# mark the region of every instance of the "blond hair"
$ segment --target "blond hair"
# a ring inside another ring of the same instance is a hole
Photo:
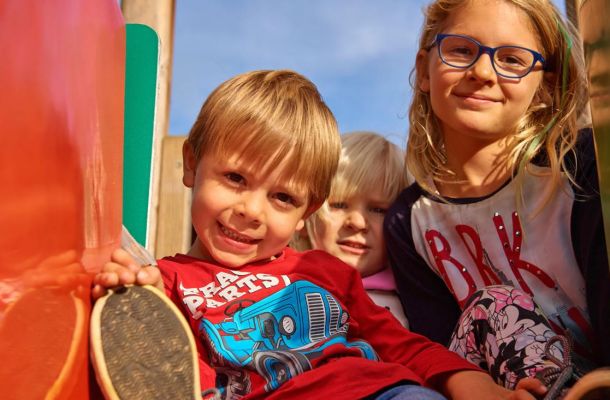
[[[323,220],[329,214],[328,202],[348,200],[352,197],[368,193],[380,189],[383,197],[391,204],[407,184],[407,178],[404,166],[404,155],[401,149],[379,134],[371,132],[353,132],[342,135],[342,147],[338,170],[332,181],[330,196],[321,208],[306,221],[306,228],[310,239],[315,238],[315,226],[319,219]],[[311,248],[311,240],[307,246],[300,242],[299,249]]]
[[[204,103],[187,139],[197,161],[209,153],[225,157],[236,152],[255,169],[272,168],[285,160],[287,164],[281,179],[293,185],[309,188],[309,208],[319,206],[328,197],[332,178],[336,170],[340,152],[340,137],[335,118],[323,100],[315,85],[301,74],[287,70],[259,70],[238,75],[226,81],[213,91]]]
[[[564,20],[550,0],[502,0],[517,7],[527,14],[542,48],[548,71],[536,94],[535,99],[517,125],[517,129],[508,146],[509,161],[517,186],[517,197],[520,202],[525,172],[533,158],[542,150],[546,151],[551,177],[544,204],[550,199],[559,186],[564,172],[573,181],[565,165],[565,155],[573,150],[577,137],[577,118],[586,105],[586,79],[581,44],[574,27]],[[415,90],[409,112],[410,126],[406,157],[407,167],[417,182],[427,191],[434,192],[430,184],[430,178],[441,181],[449,178],[454,174],[445,164],[445,155],[443,151],[443,142],[439,122],[433,112],[429,94],[419,90],[417,84],[423,71],[417,71],[417,64],[411,75],[416,78],[413,86]],[[428,49],[434,41],[436,35],[441,32],[448,17],[456,10],[475,0],[436,0],[427,7],[419,44],[419,49]]]

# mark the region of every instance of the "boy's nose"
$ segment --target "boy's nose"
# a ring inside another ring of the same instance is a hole
[[[262,194],[255,192],[251,192],[249,193],[242,193],[242,201],[235,206],[235,210],[238,215],[246,219],[246,220],[258,223],[262,222],[264,211],[264,203],[267,197]]]
[[[346,225],[347,227],[356,231],[368,231],[368,226],[367,221],[365,217],[361,211],[353,211],[349,212],[346,218]]]

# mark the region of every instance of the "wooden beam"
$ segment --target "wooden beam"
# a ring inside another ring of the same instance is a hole
[[[148,222],[149,226],[147,241],[147,249],[157,255],[156,246],[159,203],[161,196],[159,190],[161,145],[168,132],[172,66],[175,5],[175,0],[122,0],[121,7],[126,23],[132,23],[148,25],[157,33],[160,42],[159,55],[159,67],[157,85],[157,93],[153,147],[153,157],[150,199],[152,212]]]
[[[183,185],[182,180],[183,169],[182,146],[186,136],[168,136],[163,139],[162,165],[161,172],[160,191],[163,197],[159,204],[155,257],[159,258],[177,253],[185,253],[190,248],[191,240],[191,219],[190,215],[191,201],[191,190]]]

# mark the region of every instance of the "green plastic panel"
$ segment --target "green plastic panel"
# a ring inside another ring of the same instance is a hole
[[[154,30],[145,25],[137,24],[126,24],[126,53],[124,153],[123,208],[123,223],[138,242],[146,247],[148,221],[150,209],[150,195],[152,176],[153,148],[158,67],[159,43],[158,37]]]

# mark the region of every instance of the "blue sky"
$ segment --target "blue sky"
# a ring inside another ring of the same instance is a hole
[[[422,9],[428,1],[413,0],[178,0],[176,5],[173,70],[169,134],[187,134],[203,101],[216,86],[232,76],[249,70],[289,68],[304,74],[316,84],[338,121],[341,131],[370,130],[380,133],[402,147],[406,144],[407,124],[406,112],[412,95],[408,76],[413,65],[422,18]],[[558,1],[559,6],[563,11],[563,1]]]

